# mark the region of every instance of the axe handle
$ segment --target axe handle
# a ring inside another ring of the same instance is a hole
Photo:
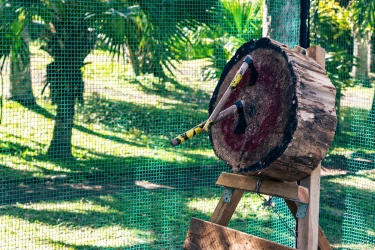
[[[201,133],[203,128],[207,121],[203,122],[191,129],[171,140],[171,144],[172,146],[176,146],[184,142],[198,134]],[[233,105],[220,112],[214,123],[220,122],[221,121],[233,114],[237,112],[237,106]],[[242,100],[241,100],[243,107],[246,103]]]
[[[206,122],[203,128],[204,131],[208,132],[210,128],[215,122],[220,112],[223,108],[226,102],[231,94],[236,88],[237,86],[240,82],[244,74],[248,68],[250,63],[252,63],[252,58],[248,55],[247,55],[242,64],[240,68],[232,80],[229,86],[210,116]]]

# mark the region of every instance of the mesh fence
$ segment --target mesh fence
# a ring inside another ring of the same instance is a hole
[[[223,68],[239,46],[250,39],[268,36],[292,47],[299,43],[300,1],[213,0],[169,1],[73,1],[52,0],[48,1],[0,1],[1,111],[0,142],[0,249],[181,249],[192,217],[209,220],[224,190],[214,184],[220,174],[230,170],[213,152],[207,134],[201,134],[177,147],[170,146],[170,139],[207,119],[210,98]],[[371,16],[371,4],[361,5],[361,1],[311,0],[310,37],[311,45],[320,45],[327,50],[326,67],[327,73],[337,89],[336,105],[339,122],[334,142],[322,164],[320,224],[334,249],[373,249],[375,244],[375,167],[373,81],[374,72],[373,61],[374,57]],[[246,193],[228,226],[294,248],[295,221],[282,199],[273,198],[271,207],[259,195]]]

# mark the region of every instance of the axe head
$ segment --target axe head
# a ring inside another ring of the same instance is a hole
[[[233,131],[234,134],[244,134],[248,125],[247,124],[245,116],[245,114],[249,116],[249,117],[253,117],[255,114],[255,109],[254,105],[247,101],[244,108],[241,101],[237,101],[235,104],[237,108],[238,116],[238,118],[236,126],[234,130]]]
[[[244,108],[241,101],[237,101],[235,104],[237,108],[238,118],[236,126],[233,132],[235,134],[244,134],[247,127],[246,119],[244,113]]]

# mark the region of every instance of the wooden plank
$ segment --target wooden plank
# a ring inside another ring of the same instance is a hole
[[[318,250],[332,250],[332,247],[329,242],[323,231],[319,225],[318,232]],[[284,199],[287,205],[295,219],[297,219],[296,216],[296,214],[298,207],[296,203],[296,202],[289,200]]]
[[[263,194],[268,195],[274,196],[299,202],[308,203],[309,200],[308,195],[308,189],[304,187],[296,185],[295,183],[287,183],[269,180],[262,180],[261,184],[258,191]],[[256,190],[258,179],[251,176],[247,176],[236,174],[222,173],[216,183],[218,185],[238,189],[240,189],[252,192],[256,192]]]
[[[220,250],[238,250],[251,249],[274,250],[289,250],[294,249],[274,242],[273,242],[254,236],[241,232],[219,225],[194,218],[192,218],[189,230],[182,249],[193,250],[213,250],[211,249]]]
[[[309,189],[309,206],[306,215],[305,219],[298,219],[298,234],[297,245],[299,249],[314,250],[318,249],[319,227],[319,216],[320,182],[320,174],[321,168],[320,164],[306,179],[300,181],[300,185],[305,187]]]
[[[327,238],[324,233],[321,227],[319,225],[318,232],[318,250],[331,250],[333,249]]]
[[[224,192],[216,208],[211,217],[210,222],[212,222],[223,226],[227,226],[238,204],[241,199],[244,192],[244,190],[236,189],[234,189],[232,194],[231,201],[228,203],[223,202],[223,200]]]
[[[325,56],[326,52],[325,49],[319,46],[313,46],[306,49],[307,55],[307,56],[312,58],[325,69]]]

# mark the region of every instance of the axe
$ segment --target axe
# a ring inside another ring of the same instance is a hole
[[[240,68],[232,80],[228,88],[224,94],[208,119],[205,123],[202,129],[207,132],[209,131],[210,127],[214,124],[225,104],[231,94],[236,88],[237,86],[240,82],[244,74],[249,67],[250,69],[250,77],[249,86],[250,86],[254,85],[258,77],[258,73],[255,68],[253,64],[253,60],[251,56],[247,55],[243,61],[243,62]]]
[[[213,123],[214,124],[223,120],[233,114],[237,112],[239,113],[239,117],[237,125],[235,130],[240,131],[238,132],[244,131],[244,130],[247,126],[245,118],[244,120],[243,112],[243,108],[245,103],[243,100],[239,100],[241,101],[238,101],[233,105],[222,111],[221,111]],[[198,134],[201,133],[203,128],[207,122],[206,120],[198,125],[182,134],[171,140],[171,144],[172,146],[176,146],[184,142]]]

